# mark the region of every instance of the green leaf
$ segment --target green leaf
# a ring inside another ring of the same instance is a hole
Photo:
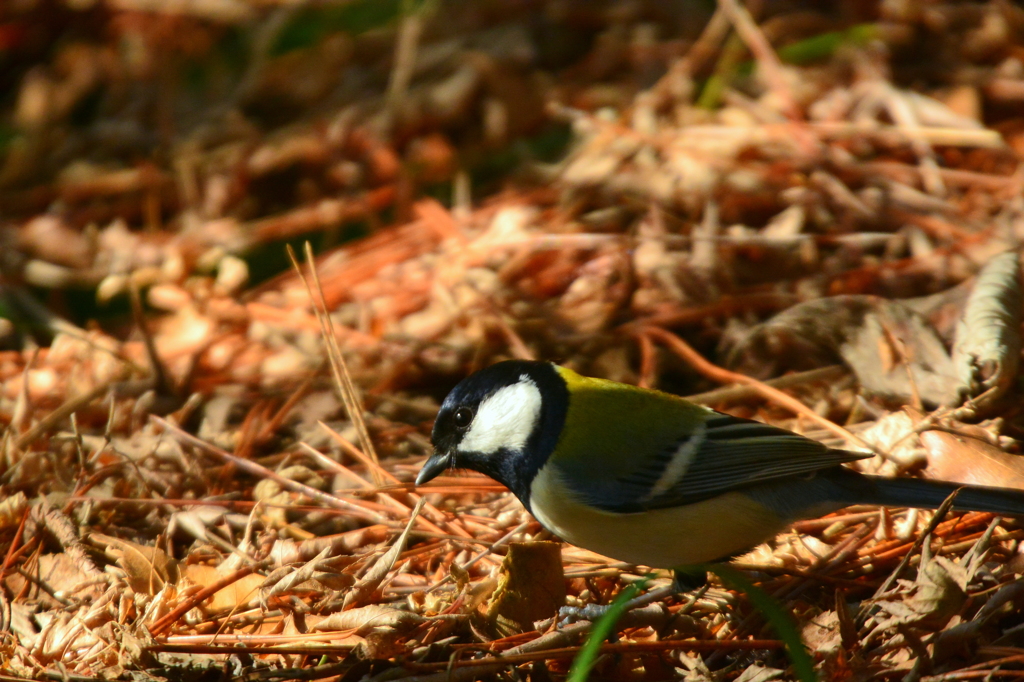
[[[705,569],[719,577],[727,587],[745,593],[752,603],[764,616],[786,646],[790,659],[797,677],[803,682],[818,682],[812,659],[805,647],[792,615],[783,609],[779,602],[751,582],[739,571],[725,564],[708,564]]]
[[[871,24],[860,24],[845,30],[829,32],[811,37],[783,47],[779,48],[778,55],[782,61],[792,64],[801,65],[823,60],[829,57],[841,46],[845,44],[863,45],[877,33],[876,27]]]

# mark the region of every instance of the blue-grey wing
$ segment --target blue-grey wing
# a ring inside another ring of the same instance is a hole
[[[638,469],[616,478],[602,477],[600,471],[563,471],[563,480],[589,504],[608,511],[625,513],[690,504],[755,484],[807,475],[871,455],[834,449],[795,433],[758,422],[722,414],[714,416],[692,432],[674,441],[655,457],[637,458]]]

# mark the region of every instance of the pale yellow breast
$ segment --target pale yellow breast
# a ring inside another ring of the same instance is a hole
[[[534,515],[546,528],[567,542],[618,560],[658,568],[672,568],[713,561],[744,551],[774,536],[786,525],[777,515],[740,493],[730,492],[712,499],[682,507],[661,509],[627,514],[618,514],[585,507],[572,497],[565,486],[554,485],[557,474],[550,464],[539,471],[532,484],[530,504]]]

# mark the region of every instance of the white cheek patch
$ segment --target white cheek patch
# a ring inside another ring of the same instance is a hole
[[[458,449],[463,451],[493,454],[503,447],[515,450],[523,447],[533,431],[539,419],[542,400],[538,386],[525,375],[518,383],[500,389],[480,403],[475,417],[469,430],[459,444]]]

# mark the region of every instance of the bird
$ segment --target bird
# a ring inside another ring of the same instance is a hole
[[[546,530],[565,541],[622,562],[692,574],[694,567],[729,561],[777,535],[796,520],[819,517],[851,505],[936,508],[956,491],[955,509],[1024,517],[1024,491],[899,477],[891,478],[860,473],[843,465],[873,455],[833,448],[783,428],[725,414],[669,393],[582,375],[551,362],[509,359],[475,372],[456,385],[442,402],[432,430],[433,451],[419,471],[415,484],[423,485],[449,469],[466,469],[483,473],[507,487]]]

